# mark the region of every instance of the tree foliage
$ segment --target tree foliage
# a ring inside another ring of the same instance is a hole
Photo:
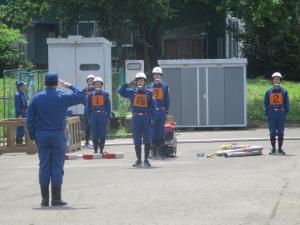
[[[288,79],[300,80],[300,44],[299,40],[300,34],[300,0],[179,0],[141,0],[137,1],[133,0],[122,1],[118,0],[7,0],[6,5],[0,7],[0,16],[5,23],[14,26],[21,23],[24,28],[31,22],[32,17],[36,16],[42,18],[51,19],[55,18],[66,24],[71,24],[75,23],[79,20],[97,20],[101,28],[101,35],[115,41],[117,45],[117,54],[121,62],[125,59],[124,50],[121,46],[125,37],[125,29],[128,24],[128,19],[135,34],[136,46],[138,53],[137,58],[145,59],[146,67],[149,68],[155,65],[157,59],[161,58],[161,32],[162,24],[175,18],[188,4],[198,6],[200,10],[199,13],[207,12],[207,14],[202,22],[208,25],[216,17],[216,13],[211,13],[211,9],[218,8],[220,15],[225,15],[226,12],[231,13],[241,19],[244,25],[245,33],[241,36],[244,44],[244,55],[249,59],[249,75],[253,76],[260,75],[264,75],[268,76],[274,71],[279,71],[286,75]],[[222,28],[217,26],[214,31]],[[189,17],[191,23],[193,23],[192,17]]]
[[[22,53],[21,52],[18,48],[18,44],[25,44],[25,40],[23,36],[21,35],[19,30],[13,29],[8,28],[5,24],[0,23],[0,75],[4,69],[14,68],[21,61],[21,57]]]
[[[269,78],[273,71],[281,71],[286,77],[286,79],[296,80],[300,80],[300,43],[299,39],[300,35],[300,16],[299,18],[300,1],[290,0],[223,0],[222,4],[220,8],[232,13],[242,20],[245,26],[245,33],[242,37],[244,42],[244,52],[249,61],[249,75],[254,76],[260,74],[267,76]]]

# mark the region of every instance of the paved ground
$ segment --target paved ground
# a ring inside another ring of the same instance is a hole
[[[63,199],[70,203],[65,207],[50,207],[46,209],[39,208],[40,196],[37,177],[38,173],[38,164],[37,155],[13,154],[0,155],[0,225],[43,225],[74,225],[103,224],[124,225],[161,224],[183,225],[187,224],[220,225],[300,225],[300,203],[299,140],[291,140],[284,143],[288,156],[271,156],[267,154],[269,147],[268,141],[251,142],[251,144],[259,144],[264,146],[264,154],[260,156],[237,158],[229,158],[217,157],[209,159],[196,157],[197,152],[209,153],[219,149],[222,143],[179,144],[177,158],[173,159],[152,161],[153,167],[149,169],[135,169],[130,166],[134,160],[133,146],[109,146],[105,149],[110,152],[119,151],[125,153],[125,159],[103,160],[87,160],[66,161],[63,191]],[[264,128],[256,130],[242,130],[185,132],[178,135],[178,140],[200,140],[221,138],[264,137],[268,134]],[[298,137],[300,133],[300,128],[291,128],[286,131],[286,137]],[[118,143],[125,141],[117,139],[109,143]],[[77,153],[90,151],[84,150]]]

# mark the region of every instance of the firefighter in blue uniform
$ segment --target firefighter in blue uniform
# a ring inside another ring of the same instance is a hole
[[[66,126],[66,115],[68,107],[78,104],[83,104],[85,99],[83,92],[79,90],[69,83],[60,80],[61,85],[66,88],[69,88],[74,93],[67,93],[56,90],[58,83],[58,73],[54,72],[48,72],[45,76],[45,90],[38,93],[33,97],[28,110],[27,126],[29,131],[29,136],[37,146],[40,163],[39,164],[39,181],[41,189],[42,199],[41,207],[49,206],[49,185],[51,180],[51,187],[52,197],[51,206],[60,206],[68,204],[61,199],[61,187],[63,179],[64,169],[64,159],[66,151],[66,136],[65,132]]]
[[[98,146],[100,149],[100,153],[103,154],[103,150],[105,145],[106,133],[107,122],[111,115],[111,104],[110,100],[109,93],[101,90],[104,84],[102,77],[96,77],[93,81],[94,86],[95,90],[92,94],[88,96],[87,103],[87,107],[88,117],[90,121],[92,131],[94,151],[96,154],[98,151]]]
[[[159,156],[163,158],[164,136],[166,116],[167,116],[169,108],[169,90],[168,85],[164,82],[162,82],[162,69],[159,67],[155,67],[152,72],[153,73],[154,81],[151,85],[147,86],[147,88],[151,89],[155,98],[157,106],[157,118],[154,123],[152,127],[152,141],[151,156],[152,158],[156,158]]]
[[[270,136],[270,140],[272,148],[270,154],[276,154],[276,135],[278,138],[278,153],[284,155],[285,153],[282,148],[284,137],[284,133],[285,121],[289,111],[289,101],[288,92],[281,87],[282,75],[278,72],[274,72],[272,76],[273,87],[267,90],[265,94],[264,101],[264,107],[265,115],[268,121],[269,127]]]
[[[90,136],[91,126],[90,122],[88,118],[87,106],[87,102],[85,105],[84,111],[85,127],[85,145],[86,147],[89,146],[89,142]],[[94,92],[93,79],[94,81],[95,75],[91,74],[89,75],[88,75],[86,79],[87,85],[88,86],[81,91],[85,94],[86,99],[87,101],[88,96],[92,93]]]
[[[132,108],[132,120],[133,138],[137,160],[133,165],[133,167],[138,167],[142,166],[141,153],[142,139],[143,137],[144,149],[144,161],[143,163],[146,168],[151,166],[148,159],[150,151],[151,145],[151,120],[155,119],[156,112],[155,114],[156,104],[153,95],[152,91],[145,88],[146,76],[142,71],[136,74],[134,83],[138,86],[137,87],[129,88],[127,83],[122,85],[119,90],[119,94],[125,98],[129,98]]]
[[[26,118],[27,116],[27,111],[28,107],[26,98],[25,93],[27,89],[27,85],[24,81],[20,81],[16,83],[17,89],[17,91],[14,98],[15,108],[15,114],[16,118]],[[16,144],[22,144],[23,142],[24,132],[24,128],[23,126],[21,127],[17,127],[16,134]]]

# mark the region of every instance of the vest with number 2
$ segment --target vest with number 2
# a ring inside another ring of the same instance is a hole
[[[269,93],[269,106],[270,110],[285,110],[286,106],[286,102],[285,101],[287,93],[287,92],[282,89],[277,90],[273,89],[271,89]]]

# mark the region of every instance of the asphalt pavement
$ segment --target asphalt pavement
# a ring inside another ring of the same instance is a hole
[[[64,207],[58,207],[40,208],[41,199],[38,181],[38,156],[12,153],[0,155],[0,225],[87,225],[91,224],[136,225],[153,225],[157,224],[166,225],[184,225],[188,224],[211,225],[300,225],[300,194],[299,189],[300,183],[299,160],[300,128],[289,128],[285,131],[287,140],[283,143],[287,156],[272,156],[268,155],[269,150],[268,133],[267,129],[236,130],[219,130],[188,132],[177,133],[178,145],[177,157],[161,160],[151,160],[152,168],[148,169],[137,169],[132,167],[135,157],[131,139],[116,139],[107,141],[106,152],[123,152],[125,157],[121,159],[75,160],[68,160],[65,164],[65,171],[62,198],[70,204]],[[263,145],[263,155],[235,158],[216,157],[210,158],[196,156],[199,151],[207,155],[220,149],[220,145],[232,142],[243,144]],[[92,149],[84,149],[73,154],[92,153]]]

